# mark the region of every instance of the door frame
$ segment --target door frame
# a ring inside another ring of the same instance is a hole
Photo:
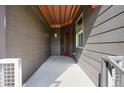
[[[65,49],[65,33],[68,32],[69,32],[69,46],[70,48],[70,40],[71,36],[70,38],[71,33],[70,32],[72,32],[68,29],[62,29],[61,32],[61,55],[68,56],[70,56],[70,49],[69,52],[66,52]]]

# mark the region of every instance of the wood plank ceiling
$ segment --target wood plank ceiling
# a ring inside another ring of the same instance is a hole
[[[77,5],[40,5],[39,7],[41,12],[44,16],[47,22],[51,28],[60,28],[66,25],[71,24],[74,20],[77,14],[81,8],[81,6]]]

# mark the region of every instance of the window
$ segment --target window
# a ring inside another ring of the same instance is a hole
[[[82,48],[83,46],[83,29],[82,25],[83,27],[82,20],[82,13],[81,15],[77,21],[76,24],[76,47]]]

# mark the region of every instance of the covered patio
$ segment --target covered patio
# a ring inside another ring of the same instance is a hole
[[[44,64],[40,66],[40,67],[27,81],[24,85],[26,87],[95,87],[94,83],[90,80],[83,70],[81,69],[79,65],[75,63],[75,62],[71,57],[61,56],[50,56],[44,63]]]

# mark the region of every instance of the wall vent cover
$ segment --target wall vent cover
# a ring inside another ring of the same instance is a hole
[[[22,85],[22,74],[21,63],[21,59],[17,58],[7,58],[5,59],[0,59],[0,87],[21,87]]]

